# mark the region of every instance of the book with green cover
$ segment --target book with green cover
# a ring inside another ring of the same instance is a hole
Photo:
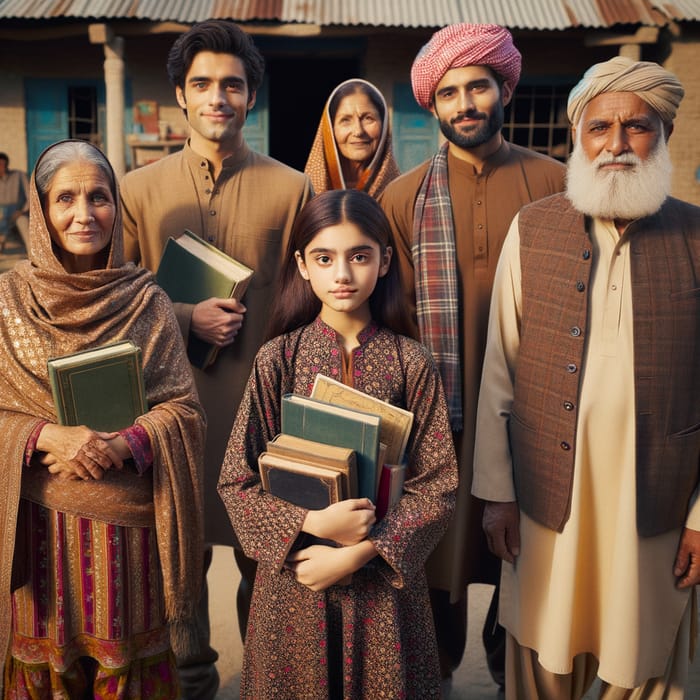
[[[323,443],[353,449],[356,454],[357,467],[358,497],[366,497],[375,502],[377,490],[377,467],[381,418],[377,415],[333,404],[297,394],[285,394],[282,399],[281,422],[281,432]]]
[[[156,275],[157,282],[166,292],[173,302],[195,304],[210,298],[242,298],[254,271],[228,255],[190,231],[186,230],[179,236],[169,238],[164,249]],[[202,370],[214,362],[218,351],[217,347],[190,334],[187,350],[190,363]]]
[[[49,359],[47,363],[48,373],[59,425],[86,425],[94,430],[111,432],[125,428],[133,424],[137,417],[148,411],[141,362],[141,349],[130,341],[125,340]]]

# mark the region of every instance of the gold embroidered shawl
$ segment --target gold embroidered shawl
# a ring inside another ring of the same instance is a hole
[[[359,79],[353,79],[349,81],[345,81],[336,87],[327,100],[310,152],[305,168],[305,173],[309,176],[316,194],[333,189],[346,189],[341,164],[341,156],[338,150],[334,135],[333,126],[329,110],[330,104],[336,92],[348,82],[362,83],[369,88],[383,107],[382,122],[382,131],[377,150],[371,162],[361,173],[355,188],[365,191],[376,199],[388,184],[399,175],[399,168],[394,158],[387,105],[382,94],[372,83]]]
[[[124,262],[120,202],[116,179],[113,192],[117,209],[106,268],[78,274],[67,274],[54,252],[33,175],[30,187],[29,259],[0,277],[0,455],[1,462],[0,501],[4,506],[0,520],[0,654],[5,658],[11,626],[10,584],[20,490],[23,497],[53,509],[128,526],[155,526],[164,583],[166,614],[170,625],[173,648],[180,653],[196,645],[193,623],[194,609],[199,596],[203,554],[202,481],[205,423],[171,302],[147,271]],[[39,420],[56,421],[46,364],[48,358],[128,337],[141,348],[149,412],[136,420],[148,433],[154,457],[152,469],[140,478],[133,470],[107,471],[104,481],[59,480],[38,463],[23,467],[25,443]]]

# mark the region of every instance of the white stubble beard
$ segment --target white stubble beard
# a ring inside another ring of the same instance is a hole
[[[577,139],[567,164],[566,195],[576,209],[586,215],[608,220],[632,220],[651,215],[658,211],[670,193],[672,165],[666,141],[662,136],[650,155],[644,161],[631,152],[616,157],[604,151],[593,161],[589,160]],[[630,163],[635,166],[629,170],[604,171],[600,169],[600,165],[612,162]]]

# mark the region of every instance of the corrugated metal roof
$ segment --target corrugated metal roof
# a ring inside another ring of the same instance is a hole
[[[433,0],[429,2],[422,0],[0,0],[0,18],[48,20],[62,18],[81,19],[138,19],[147,21],[191,23],[214,17],[231,19],[240,22],[269,21],[273,22],[313,24],[323,26],[377,26],[431,28],[463,21],[496,23],[512,28],[546,30],[561,30],[577,26],[603,28],[621,24],[663,25],[673,21],[700,21],[700,0],[675,0],[669,3],[650,0]]]

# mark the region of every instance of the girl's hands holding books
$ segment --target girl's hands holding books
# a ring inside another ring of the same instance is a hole
[[[376,521],[375,512],[375,507],[368,498],[359,498],[357,499],[348,499],[332,504],[323,510],[309,510],[301,530],[319,538],[332,540],[344,546],[353,545],[365,539]]]
[[[372,542],[367,539],[352,546],[338,548],[322,545],[314,545],[291,553],[286,560],[286,567],[294,572],[298,582],[314,591],[322,591],[345,578],[359,569],[376,556],[377,552]]]

